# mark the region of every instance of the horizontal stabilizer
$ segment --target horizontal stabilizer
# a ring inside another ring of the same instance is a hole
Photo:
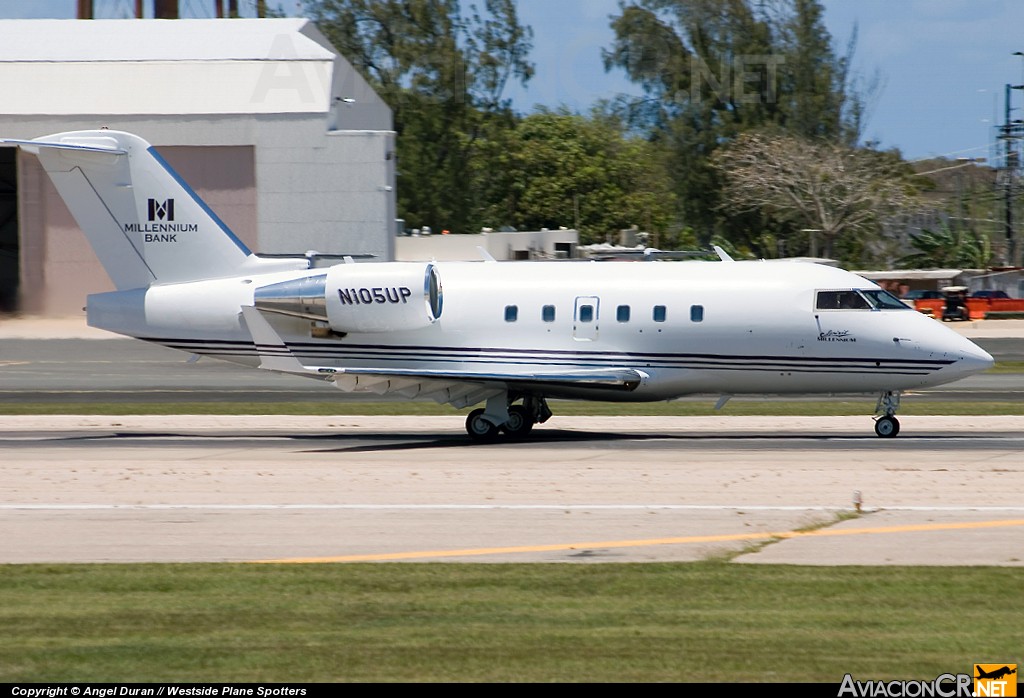
[[[126,154],[127,150],[120,147],[114,139],[107,139],[105,144],[103,138],[96,138],[94,143],[49,142],[45,141],[10,139],[0,139],[0,144],[6,144],[19,146],[34,154],[38,154],[38,148],[52,148],[73,151],[96,152],[114,154]]]

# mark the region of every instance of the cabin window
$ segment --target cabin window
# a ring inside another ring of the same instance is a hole
[[[542,320],[545,322],[554,322],[555,318],[555,306],[551,305],[545,305],[542,309]]]
[[[582,323],[589,323],[594,321],[594,306],[589,304],[579,305],[579,321]]]
[[[509,305],[505,307],[505,322],[516,322],[518,315],[518,306],[514,305]]]
[[[653,307],[653,318],[654,322],[666,322],[666,306],[658,305]]]
[[[693,305],[690,309],[690,317],[692,322],[698,323],[703,321],[704,317],[704,307],[701,305]]]
[[[630,318],[630,305],[621,305],[617,307],[616,316],[617,322],[624,323],[629,322]]]
[[[860,294],[857,290],[840,290],[836,291],[817,291],[816,309],[820,310],[870,310],[871,306],[865,297]]]

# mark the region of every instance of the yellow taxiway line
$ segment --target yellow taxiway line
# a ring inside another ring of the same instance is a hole
[[[1012,520],[934,524],[922,524],[884,527],[838,529],[829,528],[812,530],[729,534],[595,542],[432,551],[415,551],[323,557],[295,558],[253,561],[264,564],[300,564],[391,561],[546,552],[602,549],[753,540],[792,539],[807,537],[816,537],[887,534],[931,531],[976,529],[1024,526],[1024,519]]]

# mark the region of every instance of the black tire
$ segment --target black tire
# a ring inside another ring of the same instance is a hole
[[[511,439],[519,439],[526,438],[531,432],[535,423],[524,406],[516,405],[509,407],[509,419],[501,428]]]
[[[499,435],[499,428],[483,417],[485,409],[476,409],[467,416],[466,423],[466,428],[467,432],[472,439],[479,443],[490,443],[495,441]]]
[[[877,436],[884,438],[892,438],[898,435],[900,428],[899,421],[893,416],[885,416],[875,420],[875,432]]]

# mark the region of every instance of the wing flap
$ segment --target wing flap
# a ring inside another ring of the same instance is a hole
[[[335,370],[339,375],[390,378],[415,378],[427,380],[458,381],[469,381],[481,383],[499,383],[511,385],[541,385],[571,387],[590,387],[608,389],[632,390],[639,386],[647,376],[644,372],[628,368],[606,369],[587,369],[546,372],[479,372],[418,369],[370,368],[343,368]]]

